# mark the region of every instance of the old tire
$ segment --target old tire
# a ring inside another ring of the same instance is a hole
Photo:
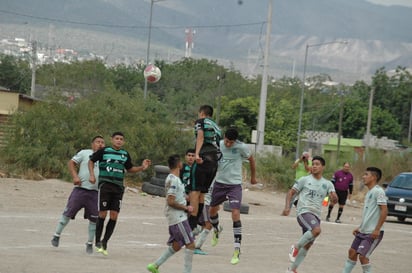
[[[240,213],[243,214],[248,214],[249,212],[249,205],[247,204],[242,203],[240,207]],[[223,203],[223,207],[224,211],[228,211],[230,212],[231,210],[230,206],[228,201],[227,201]]]
[[[165,184],[165,178],[152,177],[150,180],[150,183],[154,185],[159,186],[164,188]]]
[[[148,194],[156,196],[165,197],[165,188],[163,187],[158,186],[154,185],[149,182],[144,182],[142,186],[142,191]]]
[[[155,165],[154,168],[155,173],[155,177],[161,179],[165,179],[168,175],[170,173],[170,169],[166,166],[160,165]]]

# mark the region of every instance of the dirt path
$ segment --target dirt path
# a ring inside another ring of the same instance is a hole
[[[87,255],[84,246],[87,236],[87,221],[83,220],[81,214],[67,226],[62,235],[59,248],[52,247],[50,243],[55,227],[72,188],[71,184],[57,180],[32,181],[26,180],[0,178],[0,273],[90,273],[94,272],[105,273],[144,273],[146,264],[157,258],[165,248],[165,242],[168,238],[166,222],[163,214],[164,198],[144,196],[134,190],[125,192],[123,207],[119,217],[119,221],[109,246],[109,256],[105,257],[97,254]],[[249,214],[242,214],[243,236],[241,262],[235,266],[230,264],[233,237],[230,216],[228,212],[221,212],[221,219],[224,229],[219,246],[211,247],[209,238],[204,247],[209,256],[194,256],[193,273],[254,273],[285,272],[288,265],[287,253],[290,245],[301,235],[294,214],[288,217],[279,216],[283,207],[284,193],[266,192],[254,190],[244,190],[244,202],[251,204]],[[299,273],[340,273],[347,254],[347,250],[352,240],[351,232],[360,221],[361,208],[347,206],[342,217],[343,224],[322,223],[322,233],[300,268]],[[386,232],[384,240],[371,258],[375,273],[402,273],[411,271],[412,263],[409,252],[412,241],[412,223],[408,222],[403,224],[397,223],[395,218],[391,218],[386,224]],[[183,253],[178,253],[162,266],[160,272],[165,273],[173,273],[182,272]],[[358,273],[362,271],[358,265],[353,272]],[[335,208],[334,215],[338,212]]]

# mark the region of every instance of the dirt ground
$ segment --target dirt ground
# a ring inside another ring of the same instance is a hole
[[[96,253],[89,255],[85,253],[85,242],[87,238],[87,221],[82,219],[82,214],[68,224],[61,237],[59,248],[52,247],[50,241],[61,213],[72,188],[72,184],[58,180],[33,181],[8,178],[0,178],[0,273],[66,273],[70,272],[85,273],[93,272],[106,273],[143,273],[147,264],[153,261],[163,252],[168,237],[166,220],[163,214],[164,198],[142,195],[139,189],[128,190],[125,194],[123,206],[115,231],[109,244],[109,255],[106,257]],[[230,264],[233,242],[231,219],[228,212],[221,212],[221,222],[224,227],[219,244],[215,247],[211,247],[209,237],[203,249],[210,254],[204,256],[194,255],[193,266],[193,273],[248,273],[263,272],[284,273],[288,265],[288,251],[291,243],[295,242],[301,234],[293,212],[289,217],[280,216],[283,207],[284,193],[262,191],[255,189],[244,189],[244,202],[250,205],[249,214],[242,214],[243,236],[241,262],[234,266]],[[353,238],[351,232],[360,221],[361,209],[360,207],[346,206],[342,218],[342,224],[322,222],[322,233],[299,269],[299,273],[339,273],[347,256],[347,250]],[[386,233],[384,239],[371,258],[374,273],[398,273],[411,272],[410,248],[412,241],[412,222],[398,223],[395,218],[389,218],[385,226]],[[160,268],[161,273],[173,273],[182,272],[183,251],[175,255]],[[363,272],[358,264],[352,272]],[[333,217],[338,213],[335,207]],[[327,211],[323,210],[323,219]]]

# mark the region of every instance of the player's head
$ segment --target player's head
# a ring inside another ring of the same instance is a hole
[[[213,115],[213,107],[209,105],[202,105],[201,107],[200,105],[199,112],[198,111],[200,117],[201,113],[202,114],[206,117],[212,117]]]
[[[382,176],[382,172],[379,168],[375,167],[368,167],[366,170],[366,171],[372,173],[370,174],[376,177],[376,182],[380,182],[378,181],[380,180]]]
[[[236,141],[238,137],[238,131],[234,128],[230,128],[225,132],[224,137],[224,145],[229,148],[229,147],[233,146],[233,145]]]
[[[181,163],[180,156],[178,154],[174,154],[170,156],[169,155],[168,161],[168,165],[170,169],[182,168],[181,167]]]
[[[104,147],[105,146],[105,142],[103,137],[100,135],[96,135],[98,136],[93,137],[91,145],[93,151],[96,151]]]
[[[116,131],[118,132],[114,132],[111,137],[111,141],[113,148],[118,149],[119,149],[123,146],[125,142],[124,135],[122,132]]]
[[[190,148],[189,150],[188,148],[185,154],[185,160],[188,165],[192,166],[195,160],[195,150],[194,148]]]
[[[314,156],[312,159],[312,163],[315,163],[313,162],[317,161],[321,164],[319,165],[325,166],[326,164],[326,162],[324,158],[320,156]]]

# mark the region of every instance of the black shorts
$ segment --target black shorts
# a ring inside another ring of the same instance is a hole
[[[122,199],[124,193],[124,189],[121,187],[113,183],[109,183],[107,182],[103,184],[102,184],[99,189],[99,197],[98,195],[99,201],[98,200],[99,207],[99,211],[105,211],[110,210],[119,212],[121,207]]]
[[[341,205],[345,205],[346,203],[347,198],[348,194],[348,193],[347,189],[346,191],[342,191],[336,190],[336,193],[338,197],[338,204]]]
[[[205,155],[202,155],[203,163],[201,164],[193,163],[191,171],[191,177],[190,179],[191,183],[191,187],[190,187],[192,191],[199,191],[203,193],[207,193],[215,177],[217,171],[218,163],[218,153],[209,153]]]

